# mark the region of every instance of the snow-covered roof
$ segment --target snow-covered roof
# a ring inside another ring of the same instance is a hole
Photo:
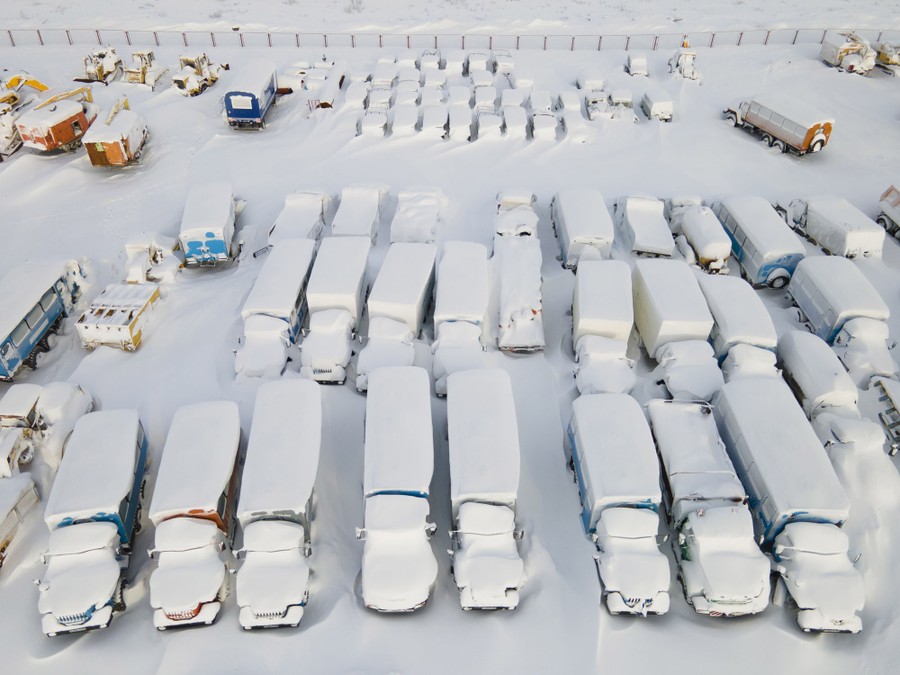
[[[732,381],[724,385],[715,399],[716,418],[732,457],[742,473],[750,463],[754,466],[753,472],[761,482],[759,489],[765,493],[750,496],[757,498],[768,495],[776,513],[801,512],[808,516],[828,518],[841,523],[849,514],[849,502],[825,451],[787,385],[775,378],[749,378]],[[739,433],[742,438],[739,444],[731,435]],[[748,482],[748,490],[754,490]]]
[[[361,308],[356,305],[362,300],[357,297],[360,285],[365,283],[366,266],[371,246],[370,240],[366,237],[333,237],[322,240],[307,287],[307,299],[310,312],[330,308],[344,308],[351,314],[355,322]]]
[[[226,95],[234,93],[249,94],[257,98],[262,99],[268,86],[276,77],[276,65],[268,60],[255,58],[248,61],[237,74]]]
[[[241,315],[244,320],[254,314],[266,314],[278,317],[288,317],[294,308],[298,297],[302,292],[315,254],[316,242],[311,239],[286,239],[281,241],[270,251],[248,296],[241,310]]]
[[[788,120],[805,127],[811,127],[816,124],[833,123],[834,117],[816,108],[796,95],[785,92],[766,92],[753,96],[752,101],[779,114]]]
[[[598,190],[587,188],[583,189],[568,189],[560,191],[553,200],[554,220],[558,230],[557,235],[576,242],[610,246],[614,237],[613,222],[602,195]]]
[[[580,262],[577,270],[573,302],[573,344],[577,344],[578,340],[585,335],[597,335],[622,340],[628,340],[634,321],[631,270],[627,263],[617,260],[608,260],[600,261],[590,260]]]
[[[696,206],[691,208],[686,208],[681,217],[681,227],[686,237],[702,260],[727,259],[730,255],[732,246],[731,241],[718,219],[711,209],[705,206]]]
[[[890,310],[876,289],[852,260],[838,256],[814,256],[805,258],[799,262],[790,283],[789,289],[792,293],[798,287],[811,289],[804,292],[812,294],[812,287],[822,296],[826,307],[835,311],[839,317],[846,312],[854,317],[862,316],[885,321],[890,317]],[[809,317],[818,325],[818,317]],[[821,305],[821,299],[814,304]]]
[[[96,514],[118,513],[122,499],[129,493],[133,485],[138,454],[137,447],[140,422],[137,410],[107,410],[90,413],[81,417],[75,425],[66,447],[45,511],[45,522],[51,530],[64,519],[90,518]]]
[[[144,127],[144,121],[134,111],[127,109],[121,109],[113,118],[108,125],[105,120],[96,120],[82,137],[83,144],[111,142],[118,142],[124,138],[130,138],[135,130]]]
[[[107,286],[92,302],[84,316],[88,317],[95,312],[99,311],[120,310],[140,310],[158,294],[159,287],[152,283],[141,283],[137,284],[125,283],[115,283]]]
[[[43,391],[43,386],[32,383],[18,383],[12,385],[0,399],[0,417],[19,418],[25,418],[30,415]]]
[[[654,198],[636,197],[627,197],[621,202],[623,210],[623,224],[631,230],[632,241],[632,250],[639,252],[666,255],[672,255],[675,249],[675,244],[664,215],[664,205],[662,201]]]
[[[399,191],[397,208],[391,224],[391,241],[419,241],[430,242],[434,240],[436,225],[440,218],[441,212],[447,206],[447,198],[439,188],[415,188]],[[417,118],[413,117],[411,122],[415,123]],[[411,107],[416,116],[415,107]]]
[[[855,411],[859,395],[857,387],[833,350],[819,337],[806,331],[792,330],[783,334],[778,341],[778,356],[787,376],[794,380],[805,398],[801,403],[808,416],[814,415],[820,406],[829,407],[833,406],[846,407]]]
[[[215,513],[219,497],[227,488],[233,472],[241,433],[237,403],[230,401],[213,401],[182,406],[174,415],[165,444],[150,509],[150,518],[156,524],[172,516],[185,515],[194,510]]]
[[[495,236],[494,250],[497,263],[495,268],[499,276],[500,292],[500,325],[510,322],[511,317],[524,309],[540,312],[542,305],[542,278],[541,274],[542,256],[539,239],[531,236],[516,237],[506,236]]]
[[[753,196],[735,196],[724,199],[721,204],[741,225],[742,232],[754,243],[756,248],[766,256],[771,255],[777,256],[793,254],[805,255],[805,248],[798,237],[778,215],[770,204],[763,197]],[[723,223],[728,230],[728,222],[723,218]]]
[[[481,324],[485,318],[488,308],[490,284],[487,250],[483,245],[471,242],[451,241],[443,245],[440,259],[438,263],[434,320],[436,325],[443,321],[463,320]]]
[[[418,367],[382,367],[369,374],[365,422],[365,441],[364,494],[368,496],[381,493],[409,493],[427,496],[433,472],[433,447],[430,392],[430,382],[427,371]]]
[[[318,238],[323,224],[323,213],[324,205],[330,199],[327,194],[319,192],[298,192],[285,195],[284,206],[277,216],[270,233],[270,241],[281,241],[287,238],[298,237]]]
[[[777,344],[777,335],[773,321],[762,300],[748,283],[740,277],[725,275],[700,275],[699,284],[715,322],[718,335],[717,342],[721,339],[722,343],[721,349],[716,345],[720,357],[724,355],[729,347],[737,342],[774,350]]]
[[[517,418],[511,382],[507,372],[497,369],[480,369],[453,373],[447,378],[447,414],[451,492],[451,500],[455,511],[463,501],[478,501],[504,505],[514,508],[519,484],[520,454]]]
[[[234,206],[234,199],[231,184],[226,182],[199,183],[192,187],[187,197],[181,223],[181,232],[186,233],[194,229],[208,230],[212,228],[225,227],[232,214]]]
[[[6,518],[19,502],[29,491],[34,490],[35,486],[33,481],[29,474],[23,473],[8,477],[3,477],[0,481],[0,526],[2,526]],[[7,535],[8,531],[4,529],[2,535]]]
[[[806,201],[809,214],[814,214],[821,218],[841,224],[847,231],[875,231],[883,233],[884,229],[844,198],[830,195],[808,197]]]
[[[371,239],[374,235],[380,215],[381,200],[387,191],[384,186],[376,185],[356,185],[346,187],[342,190],[339,206],[332,223],[332,231],[335,236],[365,236]]]
[[[435,259],[437,250],[433,244],[397,242],[391,245],[386,255],[368,298],[367,305],[369,317],[383,317],[405,322],[414,335],[418,335],[421,325],[428,294],[432,286]]]
[[[309,379],[283,379],[266,383],[258,389],[243,471],[238,518],[245,523],[254,518],[275,515],[279,512],[297,515],[304,513],[307,502],[312,492],[318,468],[322,431],[322,405],[319,384]]]
[[[32,108],[19,117],[15,124],[20,128],[28,129],[39,129],[44,135],[52,127],[84,112],[84,108],[81,102],[73,99],[62,99],[48,106],[39,108]]]
[[[51,287],[66,274],[66,264],[62,262],[33,262],[19,265],[7,273],[0,281],[0,340],[5,339]]]

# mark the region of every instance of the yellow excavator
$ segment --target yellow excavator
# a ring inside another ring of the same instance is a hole
[[[40,109],[51,105],[56,102],[66,99],[73,98],[77,96],[81,96],[83,100],[89,103],[93,103],[92,91],[90,87],[80,87],[75,89],[60,93],[45,100],[35,107],[35,109]]]
[[[33,101],[34,96],[25,96],[21,91],[24,86],[43,93],[48,87],[27,73],[21,72],[6,78],[0,78],[0,160],[16,151],[22,144],[15,122],[18,118]]]

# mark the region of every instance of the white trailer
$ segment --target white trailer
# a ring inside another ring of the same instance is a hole
[[[152,312],[160,298],[159,286],[149,283],[136,284],[118,283],[107,286],[101,294],[91,302],[90,306],[76,321],[75,328],[84,347],[90,350],[102,345],[120,348],[127,351],[135,351],[142,342],[144,330]]]
[[[858,406],[859,391],[835,354],[821,338],[804,331],[791,330],[783,334],[778,341],[778,356],[784,377],[809,419],[813,419],[824,411],[859,420],[860,414]]]
[[[573,414],[566,431],[566,448],[569,466],[574,471],[582,507],[581,519],[586,535],[598,545],[597,567],[608,609],[613,614],[664,614],[669,607],[670,572],[668,562],[658,547],[660,488],[659,482],[660,468],[649,427],[639,403],[625,394],[580,395],[573,403]]]
[[[228,575],[224,557],[229,547],[234,501],[238,480],[238,451],[241,433],[238,405],[230,401],[213,401],[182,406],[174,415],[165,443],[150,510],[150,519],[156,527],[154,546],[149,553],[158,564],[151,574],[149,584],[151,605],[154,609],[154,624],[158,630],[183,626],[214,623],[228,590]]]
[[[366,236],[374,245],[381,216],[381,204],[389,190],[384,186],[378,185],[358,185],[345,187],[342,191],[339,205],[332,224],[332,236]]]
[[[568,269],[576,269],[583,255],[585,260],[592,258],[604,259],[609,257],[614,238],[614,229],[613,222],[602,195],[598,190],[588,189],[571,189],[560,191],[551,201],[551,219],[560,250],[562,266]]]
[[[446,209],[449,202],[443,192],[438,188],[426,187],[403,190],[398,193],[398,205],[390,227],[391,237],[391,243],[409,242],[434,243],[437,238],[442,211]]]
[[[517,421],[511,381],[506,372],[496,369],[480,369],[455,373],[447,379],[447,399],[451,507],[454,529],[451,533],[454,577],[460,592],[460,602],[463,609],[515,609],[519,602],[519,590],[525,581],[524,565],[517,551],[516,541],[521,535],[515,529],[515,517],[520,468],[520,454]]]
[[[825,451],[786,384],[770,378],[759,378],[728,382],[716,398],[714,411],[721,435],[750,498],[751,506],[764,547],[771,548],[773,559],[781,576],[779,593],[789,592],[799,606],[798,624],[805,630],[858,632],[862,628],[858,613],[864,607],[864,590],[857,574],[848,581],[833,585],[828,567],[817,564],[834,551],[828,543],[849,516],[849,502]],[[794,523],[806,523],[816,528],[816,536],[806,538],[802,546],[786,527]],[[787,556],[794,562],[790,567],[781,560]]]
[[[844,198],[832,196],[816,196],[805,199],[794,200],[785,205],[779,204],[776,209],[784,214],[786,222],[793,228],[819,245],[826,253],[850,258],[863,257],[881,257],[886,231]]]
[[[311,508],[320,452],[322,432],[322,402],[318,384],[305,378],[267,382],[257,392],[242,481],[237,517],[242,529],[243,546],[235,555],[244,560],[237,577],[236,592],[242,628],[297,626],[302,618],[309,594],[309,567],[305,559],[310,553],[311,529]]]
[[[700,287],[714,321],[714,325],[710,334],[710,340],[720,365],[725,360],[734,346],[741,344],[774,351],[777,345],[777,334],[771,316],[760,298],[747,282],[737,277],[724,275],[720,276],[704,275],[698,279]]]
[[[331,200],[330,195],[320,192],[311,192],[302,191],[286,195],[283,208],[279,213],[268,233],[268,242],[273,245],[285,239],[302,238],[317,240],[321,237],[324,228],[325,212]]]
[[[686,598],[698,613],[720,616],[737,616],[759,613],[768,606],[770,587],[770,564],[756,544],[746,494],[716,429],[711,407],[705,403],[656,400],[647,403],[647,411],[662,464],[669,517],[677,533],[674,549]]]
[[[658,257],[671,257],[675,251],[675,244],[664,214],[664,203],[658,199],[646,197],[625,197],[616,202],[616,215],[624,244],[627,250],[639,256]]]
[[[727,274],[729,270],[727,265],[731,252],[731,241],[712,209],[703,205],[699,198],[668,199],[666,206],[671,230],[674,234],[682,236],[689,249],[686,256],[691,264],[695,264],[710,274]],[[680,244],[681,240],[676,235],[676,246],[683,248]]]
[[[674,260],[648,260],[636,260],[633,271],[632,286],[635,324],[650,357],[655,358],[662,347],[669,343],[684,340],[707,340],[713,326],[713,320],[694,274],[685,262]]]
[[[427,523],[429,486],[432,478],[434,457],[429,378],[425,370],[414,367],[384,367],[371,372],[366,406],[363,495],[365,500],[365,530],[357,530],[357,538],[365,540],[362,564],[361,583],[363,602],[369,608],[382,612],[409,612],[423,606],[430,596],[437,576],[437,563],[428,540],[436,527]]]
[[[499,283],[499,324],[498,345],[501,350],[517,353],[528,353],[544,350],[544,339],[542,308],[542,277],[541,273],[542,257],[540,243],[536,236],[522,236],[494,235],[494,257]]]
[[[371,243],[366,237],[337,237],[325,239],[321,244],[307,287],[306,293],[309,316],[309,328],[301,347],[301,374],[321,382],[344,382],[351,352],[350,341],[357,331],[367,289],[366,269]]]
[[[277,377],[283,372],[288,356],[288,348],[298,342],[306,310],[305,290],[316,251],[317,242],[313,239],[283,239],[268,255],[250,292],[241,309],[241,319],[243,323],[243,336],[239,350],[235,354],[235,374],[240,377]]]

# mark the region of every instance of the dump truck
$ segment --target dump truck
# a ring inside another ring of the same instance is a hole
[[[82,142],[82,138],[97,116],[99,107],[94,104],[90,87],[80,87],[51,97],[25,113],[16,122],[16,127],[21,138],[23,145],[39,152],[58,150],[69,152],[76,150]]]
[[[117,77],[122,72],[122,60],[117,54],[114,47],[106,46],[95,50],[83,58],[83,66],[84,74],[80,77],[75,77],[74,81],[87,83],[100,82],[107,85]]]
[[[761,140],[783,152],[793,151],[802,156],[810,152],[818,152],[828,143],[834,124],[834,118],[793,98],[779,94],[765,94],[756,96],[725,108],[723,113],[727,121],[732,125],[761,135]]]
[[[179,69],[173,76],[173,86],[186,96],[195,96],[201,94],[218,80],[221,70],[229,70],[228,64],[221,64],[213,63],[205,53],[200,53],[195,55],[179,57]]]

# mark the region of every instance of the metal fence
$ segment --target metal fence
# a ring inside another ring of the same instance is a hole
[[[242,31],[173,31],[90,29],[0,29],[0,47],[87,45],[125,45],[139,47],[180,47],[203,48],[226,47],[367,48],[530,50],[648,50],[678,48],[686,38],[693,47],[711,47],[753,45],[821,44],[828,32],[848,32],[845,28],[816,29],[806,28],[792,29],[773,29],[733,30],[679,33],[588,35],[520,35],[387,33],[319,33]],[[852,31],[872,41],[900,42],[900,29],[857,29]]]

